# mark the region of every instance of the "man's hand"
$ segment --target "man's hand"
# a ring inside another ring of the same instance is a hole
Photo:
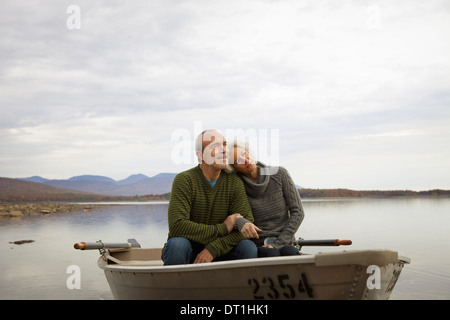
[[[233,231],[235,223],[237,219],[243,217],[238,213],[234,213],[236,214],[229,215],[224,222],[226,224],[228,232],[229,234],[232,230]]]
[[[205,248],[196,256],[196,258],[193,263],[195,264],[198,263],[204,263],[211,262],[213,259],[213,257],[209,251]]]
[[[244,224],[240,231],[243,235],[244,237],[249,238],[247,239],[254,238],[259,239],[258,231],[259,232],[263,231],[251,222],[248,222]]]

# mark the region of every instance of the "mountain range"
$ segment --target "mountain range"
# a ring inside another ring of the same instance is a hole
[[[157,195],[168,193],[171,191],[172,183],[176,173],[161,173],[151,177],[141,174],[134,174],[125,179],[117,181],[108,177],[96,175],[87,175],[75,176],[64,180],[48,179],[38,176],[34,176],[26,178],[18,178],[17,180],[39,183],[62,189],[66,189],[105,195],[124,196],[139,196],[152,194]]]
[[[35,176],[24,178],[0,178],[0,201],[92,201],[109,201],[137,199],[137,195],[141,201],[162,200],[167,200],[175,177],[177,173],[161,173],[151,177],[141,174],[134,174],[125,179],[117,181],[108,177],[96,175],[87,175],[75,176],[65,180],[53,180]],[[308,189],[296,185],[302,198],[315,198],[332,197],[336,198],[349,197],[393,197],[406,196],[410,197],[421,196],[450,196],[450,190],[435,189],[426,191],[394,190],[381,191],[373,190],[362,190],[358,191],[346,189]]]

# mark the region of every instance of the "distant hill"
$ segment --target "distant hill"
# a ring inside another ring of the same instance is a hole
[[[133,174],[134,175],[130,175],[128,178],[118,181],[117,183],[121,185],[129,185],[140,181],[146,179],[150,178],[149,177],[145,175],[141,174]]]
[[[0,200],[15,200],[25,199],[26,201],[35,200],[85,201],[116,200],[137,200],[144,201],[168,199],[172,184],[176,173],[161,173],[152,177],[141,174],[134,174],[125,179],[117,181],[111,178],[97,175],[82,175],[63,180],[52,180],[37,176],[18,179],[0,178]],[[301,197],[306,198],[370,197],[427,196],[450,196],[450,190],[439,190],[417,191],[403,190],[381,191],[374,190],[364,191],[358,191],[346,189],[310,189],[297,186]]]
[[[8,195],[19,194],[26,195],[39,193],[52,194],[66,194],[70,192],[72,193],[80,194],[85,193],[79,191],[62,189],[51,186],[44,183],[35,182],[31,181],[24,181],[16,179],[6,178],[0,178],[0,194],[4,195]]]
[[[17,180],[23,180],[33,182],[44,183],[50,180],[43,178],[39,176],[32,176],[32,177],[21,179],[20,178]]]
[[[93,201],[106,200],[106,196],[74,190],[63,189],[51,186],[44,183],[7,178],[0,178],[0,201]]]
[[[102,176],[94,175],[83,175],[79,176],[75,176],[68,179],[70,181],[88,181],[95,182],[116,183],[114,182],[116,181],[111,178]]]
[[[167,193],[171,191],[172,183],[176,173],[161,173],[152,177],[141,174],[134,174],[125,179],[118,181],[108,177],[95,175],[84,175],[72,177],[64,180],[51,180],[36,176],[25,178],[21,178],[19,180],[35,182],[40,182],[46,185],[62,189],[67,189],[104,195],[121,196],[129,196],[158,195]]]

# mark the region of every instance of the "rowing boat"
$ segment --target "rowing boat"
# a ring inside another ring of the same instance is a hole
[[[399,256],[395,250],[351,250],[305,254],[297,256],[274,257],[236,260],[197,264],[163,266],[160,248],[142,248],[130,239],[128,243],[106,246],[102,243],[97,245],[82,243],[74,244],[77,249],[99,249],[101,254],[97,264],[104,272],[114,298],[121,299],[213,300],[258,300],[262,299],[279,300],[294,299],[298,300],[313,299],[323,300],[338,299],[359,299],[368,300],[389,299],[404,266],[410,262],[409,257]]]

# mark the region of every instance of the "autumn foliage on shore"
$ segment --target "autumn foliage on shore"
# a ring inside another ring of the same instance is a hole
[[[442,190],[438,189],[425,191],[397,190],[379,191],[381,190],[369,190],[361,191],[345,189],[299,189],[300,196],[303,198],[327,198],[331,197],[335,198],[346,197],[400,197],[437,196],[450,196],[450,190]]]

